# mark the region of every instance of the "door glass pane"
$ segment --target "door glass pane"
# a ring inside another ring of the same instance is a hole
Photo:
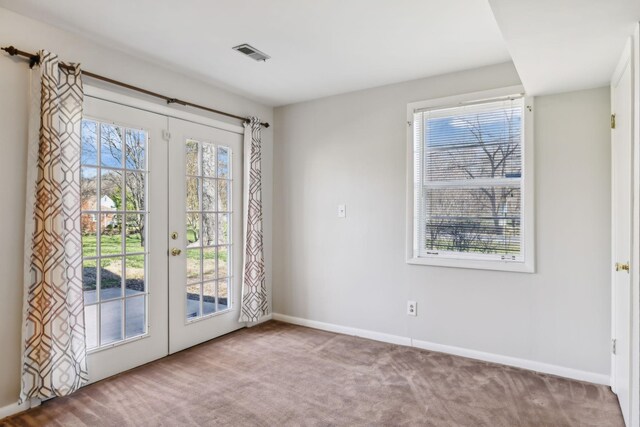
[[[106,300],[120,298],[122,297],[122,258],[118,257],[112,257],[108,258],[100,258],[100,300]]]
[[[203,284],[203,315],[207,315],[216,312],[216,282],[207,282]]]
[[[97,123],[93,121],[83,120],[81,128],[81,162],[85,165],[98,165],[97,134]]]
[[[129,338],[141,335],[145,333],[145,296],[135,297],[125,299],[126,315],[126,329],[125,327],[126,338]]]
[[[186,287],[186,315],[187,319],[197,318],[201,316],[201,307],[200,303],[201,291],[201,287],[200,283],[195,285],[190,285]]]
[[[216,148],[214,144],[206,143],[202,145],[202,166],[203,176],[208,177],[215,177],[216,165]]]
[[[83,282],[84,304],[94,304],[97,300],[97,291],[96,287],[97,283],[97,267],[95,259],[83,260]]]
[[[216,180],[212,179],[203,179],[202,202],[202,211],[216,211]]]
[[[100,344],[104,345],[116,342],[122,340],[122,326],[123,320],[122,316],[123,312],[122,307],[122,299],[111,301],[100,304],[100,331],[101,337]]]
[[[198,282],[201,280],[200,274],[201,260],[201,248],[196,248],[194,249],[187,249],[186,253],[187,271],[187,283]]]
[[[122,137],[122,129],[111,124],[102,123],[100,127],[101,136],[100,141],[101,147],[100,151],[101,161],[101,166],[113,168],[122,168],[123,164]]]
[[[85,305],[84,309],[85,319],[85,327],[86,341],[87,349],[92,349],[98,346],[98,334],[97,311],[98,305]]]
[[[100,233],[101,237],[100,246],[100,253],[102,256],[109,255],[115,255],[123,253],[122,240],[122,214],[104,213],[100,215]]]
[[[125,150],[125,166],[127,169],[144,170],[146,169],[146,155],[145,151],[147,135],[145,131],[140,130],[126,129]]]
[[[129,256],[125,258],[126,265],[125,266],[125,276],[126,296],[130,296],[139,295],[145,292],[145,255],[136,255],[134,256]]]
[[[231,170],[232,153],[230,148],[206,141],[186,140],[186,198],[185,202],[187,251],[186,256],[186,319],[193,319],[211,314],[229,308],[226,293],[230,279],[229,255],[231,248],[231,223],[232,219],[231,202],[232,187]],[[224,298],[219,294],[220,288],[224,293]],[[223,283],[222,288],[218,286]]]
[[[146,231],[145,227],[146,221],[144,214],[135,214],[129,213],[125,215],[125,225],[126,253],[143,253],[145,249]]]
[[[203,280],[205,281],[212,280],[216,278],[216,250],[215,246],[210,248],[203,248]]]
[[[121,127],[117,125],[83,119],[81,145],[81,218],[83,261],[83,284],[87,340],[87,345],[91,349],[110,344],[147,333],[147,309],[146,262],[148,258],[147,227],[149,216],[147,209],[147,171],[148,135],[146,131]]]
[[[216,244],[216,213],[205,213],[201,215],[203,219],[202,224],[202,242],[203,246],[211,246]]]
[[[224,280],[218,280],[218,310],[224,310],[229,308],[229,278]]]

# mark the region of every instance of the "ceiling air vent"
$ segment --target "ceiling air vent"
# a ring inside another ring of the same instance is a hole
[[[251,58],[257,61],[265,61],[271,57],[248,44],[244,44],[233,47],[233,49],[238,51]]]

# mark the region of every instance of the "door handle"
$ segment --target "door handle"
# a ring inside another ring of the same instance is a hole
[[[620,263],[616,262],[615,265],[615,271],[624,271],[629,272],[630,270],[630,266],[628,262],[626,263]]]
[[[171,253],[172,256],[176,256],[180,255],[182,251],[180,249],[176,248],[172,248]]]

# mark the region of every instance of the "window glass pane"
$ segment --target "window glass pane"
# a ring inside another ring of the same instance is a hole
[[[100,317],[101,346],[119,341],[123,339],[122,334],[122,308],[123,300],[114,300],[116,301],[105,302],[100,305]]]
[[[209,143],[202,143],[202,167],[203,175],[207,177],[215,177],[216,165],[216,145]]]
[[[81,130],[81,164],[86,165],[98,165],[97,138],[97,123],[89,120],[83,120]]]
[[[126,338],[129,338],[142,335],[146,332],[145,321],[145,296],[140,296],[138,297],[128,298],[125,300],[126,314],[126,325],[125,329],[126,333]]]
[[[101,144],[101,165],[106,167],[119,168],[123,168],[123,154],[122,133],[122,129],[114,125],[102,123],[101,126],[101,133],[100,138]]]
[[[474,106],[449,109],[444,112],[434,112],[426,115],[425,132],[425,181],[468,180],[487,178],[520,178],[522,162],[521,149],[522,107],[517,105],[506,106],[502,103],[492,103]]]
[[[146,155],[145,151],[146,143],[146,132],[141,130],[126,129],[125,150],[125,167],[128,169],[133,169],[142,170],[146,169]]]
[[[426,206],[425,241],[425,250],[441,250],[457,252],[516,254],[520,253],[520,187],[496,187],[466,188],[434,188],[426,190],[425,199]]]

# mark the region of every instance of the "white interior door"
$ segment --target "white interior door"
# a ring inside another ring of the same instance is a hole
[[[83,247],[83,280],[87,336],[89,377],[93,382],[164,356],[168,353],[168,279],[167,256],[168,204],[167,141],[162,139],[162,131],[167,125],[167,117],[91,97],[85,97],[82,131],[82,154],[81,183]]]
[[[630,42],[626,47],[612,80],[611,88],[612,112],[615,123],[612,130],[612,253],[615,268],[612,280],[612,303],[613,317],[612,322],[614,345],[612,368],[612,388],[617,395],[625,421],[629,425],[630,412],[631,368],[631,333],[632,317],[631,280],[630,267],[632,240],[632,150],[633,143],[632,108],[633,81],[631,47]]]
[[[169,199],[170,249],[169,272],[170,276],[169,303],[169,348],[172,353],[227,333],[240,328],[238,308],[241,272],[242,244],[242,135],[235,133],[178,119],[169,118],[169,128],[171,135],[169,147]]]

